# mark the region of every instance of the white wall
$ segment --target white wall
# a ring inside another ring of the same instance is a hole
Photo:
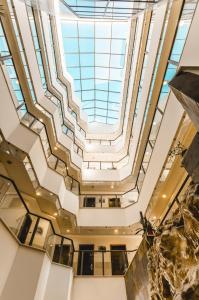
[[[45,253],[45,252],[28,247],[19,245],[18,243],[1,221],[0,222],[0,296],[0,300],[56,300],[54,299],[63,300],[71,300],[71,295],[73,276],[72,268],[67,267],[55,264],[52,264],[49,258]]]
[[[180,63],[181,66],[186,66],[190,67],[194,66],[199,66],[198,44],[198,38],[199,18],[199,6],[198,4],[195,13],[190,29],[184,49]]]
[[[73,288],[72,293],[72,300],[125,300],[127,299],[124,278],[122,277],[89,277],[85,278],[79,277],[75,277],[74,280]]]
[[[61,300],[71,300],[71,293],[73,278],[73,273],[72,268],[67,267],[54,264],[52,264],[50,270],[47,284],[46,289],[45,295],[43,299],[44,300],[56,300],[54,299]],[[81,299],[80,297],[79,300]]]
[[[19,247],[17,242],[15,240],[11,235],[12,234],[8,234],[8,231],[2,223],[0,220],[0,298],[1,300],[1,295],[7,279],[11,268],[15,258],[18,248]]]
[[[95,246],[95,250],[98,250],[98,247],[101,246],[105,246],[107,250],[110,250],[110,245],[115,245],[122,244],[126,245],[126,249],[129,250],[137,249],[142,239],[142,237],[137,235],[135,236],[131,235],[127,236],[121,236],[116,234],[114,235],[110,235],[88,236],[71,236],[71,237],[73,240],[75,249],[78,250],[79,246],[79,244],[94,244]]]
[[[34,300],[43,300],[45,295],[47,283],[48,282],[49,274],[51,266],[51,262],[48,256],[46,255],[45,254],[44,258],[40,274],[38,281],[37,287],[35,295]]]
[[[30,300],[34,299],[37,288],[38,281],[45,253],[40,251],[25,247],[19,247],[9,274],[0,298],[2,300],[9,300],[13,299],[18,300]]]

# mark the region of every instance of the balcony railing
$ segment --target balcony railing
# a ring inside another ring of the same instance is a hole
[[[54,229],[53,224],[51,220],[40,216],[31,212],[23,199],[16,186],[11,180],[0,174],[0,218],[6,225],[9,229],[16,237],[20,243],[29,246],[40,249],[45,250],[53,262],[64,265],[73,267],[75,275],[109,276],[118,275],[124,275],[129,265],[132,260],[136,250],[110,250],[102,249],[97,251],[93,250],[84,250],[76,251],[74,248],[73,240],[64,236],[57,234]]]
[[[15,104],[17,112],[22,123],[40,136],[41,141],[47,162],[49,167],[53,169],[60,174],[64,176],[64,180],[66,185],[66,188],[70,190],[74,193],[78,195],[79,193],[79,183],[69,175],[67,171],[67,167],[66,163],[53,154],[52,153],[49,140],[48,134],[45,126],[42,119],[42,122],[28,112],[18,76],[16,70],[13,59],[11,59],[7,56],[11,55],[10,49],[9,49],[5,34],[3,30],[2,24],[0,22],[0,57],[7,57],[4,62],[5,66],[4,70],[6,70],[8,76],[6,77],[10,79],[13,91],[16,98]],[[29,75],[28,69],[26,69],[27,79],[31,77]],[[31,83],[31,79],[27,82]],[[33,90],[31,87],[32,94],[33,94]],[[47,113],[45,110],[45,114]]]
[[[81,250],[74,252],[73,261],[73,266],[74,274],[78,276],[108,276],[123,275],[127,272],[128,267],[132,260],[136,251],[137,250],[124,251],[126,250],[96,250],[98,251],[92,250]]]
[[[80,195],[80,208],[124,208],[136,203],[138,198],[139,194],[138,190],[136,188],[132,190],[125,194],[117,195],[117,194],[89,195]]]
[[[45,250],[54,262],[69,266],[72,266],[74,249],[73,240],[64,236],[60,235],[55,232],[53,224],[51,220],[37,215],[31,212],[13,182],[0,174],[0,218],[10,230],[16,237],[20,243],[26,245],[40,249]],[[67,255],[65,254],[67,249]]]

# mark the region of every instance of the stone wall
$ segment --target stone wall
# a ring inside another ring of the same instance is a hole
[[[199,300],[199,184],[191,183],[186,193],[170,219],[166,221],[164,225],[160,226],[155,235],[153,244],[148,251],[148,267],[149,279],[151,287],[151,300],[161,300],[165,299],[170,300]]]

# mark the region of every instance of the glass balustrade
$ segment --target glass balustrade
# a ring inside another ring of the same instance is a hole
[[[68,175],[67,168],[66,164],[61,160],[51,153],[51,151],[48,139],[45,128],[43,123],[39,121],[31,115],[32,114],[27,113],[22,120],[23,125],[24,124],[31,129],[40,136],[43,148],[49,167],[51,168],[64,177],[65,185],[66,183],[66,188],[78,195],[79,193],[79,183],[74,179]],[[67,183],[70,182],[70,184]]]
[[[129,155],[126,156],[117,162],[99,161],[95,162],[91,161],[84,161],[83,164],[83,169],[101,170],[119,170],[123,168],[124,166],[128,164],[129,160]]]
[[[173,45],[169,58],[163,81],[154,116],[151,128],[142,163],[139,173],[137,184],[140,191],[144,180],[144,175],[147,170],[152,152],[155,145],[159,130],[162,121],[169,96],[170,92],[170,87],[169,89],[168,83],[175,75],[178,69],[178,67],[183,51],[189,30],[194,14],[197,4],[196,0],[191,1],[187,0],[184,3],[181,15],[179,20]],[[157,69],[157,65],[156,63],[155,71],[154,75],[156,75]],[[164,171],[164,178],[168,172],[169,171]],[[162,50],[162,44],[160,48]],[[150,97],[152,93],[150,93],[149,96]],[[159,59],[160,54],[158,54]],[[150,102],[148,99],[148,103]]]
[[[13,60],[10,58],[7,59],[7,55],[10,55],[10,52],[3,28],[0,22],[0,53],[1,57],[6,57],[5,61],[4,61],[9,78],[11,82],[12,87],[17,100],[16,108],[22,123],[40,136],[43,148],[49,167],[55,170],[60,174],[69,177],[71,182],[70,187],[70,190],[76,194],[80,193],[79,192],[79,183],[71,177],[67,175],[67,168],[64,162],[63,162],[51,153],[51,150],[46,131],[46,129],[43,123],[35,118],[34,116],[27,112],[25,101],[23,95],[15,68]],[[78,147],[77,151],[80,156],[84,155],[83,154],[82,149]],[[68,185],[67,188],[70,186]]]
[[[4,176],[0,175],[0,218],[9,229],[16,237],[21,244],[40,249],[45,250],[51,259],[52,262],[63,265],[73,267],[74,273],[75,275],[86,276],[84,275],[104,276],[124,275],[135,254],[136,250],[112,250],[100,249],[99,251],[91,250],[84,250],[78,251],[74,249],[74,245],[72,240],[64,236],[55,233],[51,220],[37,215],[29,211],[29,209],[14,183]]]
[[[45,74],[44,67],[42,59],[41,51],[40,47],[39,42],[37,31],[34,20],[33,12],[33,8],[32,7],[27,5],[27,12],[29,20],[29,22],[31,30],[32,37],[36,54],[38,66],[39,66],[39,69],[42,85],[45,92],[47,89],[47,82]]]
[[[93,194],[87,195],[80,195],[80,208],[124,208],[136,203],[138,199],[139,193],[138,187],[136,187],[136,188],[124,194],[119,195],[119,194],[99,195],[91,195]]]
[[[2,62],[4,63],[12,88],[13,91],[17,101],[15,104],[19,117],[22,118],[27,111],[25,103],[25,101],[22,90],[19,83],[19,79],[16,70],[7,41],[5,35],[1,21],[0,22],[0,57]]]
[[[137,185],[140,191],[144,180],[144,174],[146,173],[147,169],[157,137],[163,116],[164,111],[166,106],[169,94],[169,90],[168,83],[176,73],[178,64],[183,51],[184,46],[195,9],[197,1],[193,1],[187,0],[184,4],[182,12],[178,26],[172,50],[169,58],[167,67],[162,85],[161,91],[159,97],[157,106],[148,141],[141,168],[139,173]],[[10,74],[10,79],[13,80],[14,78],[13,84],[15,88],[13,87],[19,103],[21,117],[27,118],[23,117],[28,114],[25,112],[27,112],[23,97],[22,90],[17,88],[18,83],[18,79],[16,75],[12,77],[11,73],[14,74],[13,68],[14,66],[13,61],[9,59],[8,66],[8,74]],[[84,168],[87,164],[87,168],[96,169],[119,169],[116,163],[102,162],[84,162]],[[50,154],[48,141],[44,138],[43,140],[45,152],[48,158],[49,165],[53,168],[55,168],[57,158]],[[149,98],[150,98],[157,70],[158,65],[164,37],[166,30],[167,22],[165,22],[165,28],[162,36],[160,45],[153,76]],[[9,55],[10,53],[8,49],[5,45],[5,38],[2,25],[0,30],[1,44],[1,56]],[[75,152],[82,156],[83,156],[83,152],[80,147],[76,145],[75,148]],[[144,60],[143,68],[146,66],[147,56],[146,52],[146,60]],[[77,116],[71,110],[71,115],[72,113],[76,119]],[[76,181],[75,183],[73,189],[76,190]],[[40,130],[42,136],[44,131]],[[67,132],[72,135],[69,129]],[[122,161],[121,165],[124,166],[125,165]],[[71,182],[67,185],[71,187]],[[65,180],[67,183],[71,180]],[[20,49],[24,47],[19,46]],[[41,123],[39,127],[42,127]],[[150,39],[147,41],[150,42]]]
[[[26,3],[26,6],[30,25],[33,41],[37,58],[38,65],[39,67],[40,75],[43,87],[44,87],[45,93],[50,100],[59,108],[59,114],[63,123],[65,121],[63,121],[65,117],[64,113],[64,109],[62,108],[62,104],[60,100],[51,94],[49,90],[47,90],[47,83],[45,75],[45,70],[42,55],[42,51],[40,48],[40,42],[38,37],[37,28],[35,20],[33,8]],[[57,75],[56,63],[55,58],[54,47],[53,42],[52,31],[50,27],[50,20],[48,20],[49,22],[48,26],[50,35],[50,39],[51,47],[53,55],[53,61],[54,69],[56,70],[55,72]],[[77,116],[75,112],[71,109],[70,108],[70,112],[73,117],[77,120]],[[45,37],[43,34],[44,42],[44,46],[46,57],[47,59],[47,54],[45,41]],[[84,135],[85,135],[85,131],[78,125],[79,131]],[[50,70],[48,59],[45,60],[45,61],[48,68]]]
[[[35,94],[33,86],[27,61],[25,54],[24,49],[19,32],[18,26],[15,18],[14,5],[13,7],[10,0],[9,2],[9,7],[12,21],[19,48],[20,53],[24,67],[28,84],[32,98],[33,102],[38,109],[50,119],[52,119],[52,117],[50,113],[49,113],[42,107],[37,103]],[[39,41],[37,33],[33,15],[32,12],[32,7],[29,7],[28,13],[29,13],[30,26],[31,30],[37,58],[40,73],[41,77],[42,85],[48,98],[57,106],[59,110],[59,115],[60,113],[60,104],[59,100],[54,97],[48,90],[47,92],[47,87],[46,80],[44,74],[44,68],[41,55],[41,52],[39,48]],[[27,110],[25,104],[24,105],[20,107],[19,112],[20,116],[23,116],[26,112]],[[18,91],[17,89],[15,93],[20,101],[20,102],[25,101],[22,97],[22,92]],[[84,151],[77,151],[76,153],[80,156],[82,157],[82,152]],[[54,136],[55,136],[54,126],[52,127]],[[75,144],[74,134],[73,132],[73,141]],[[62,124],[63,122],[63,115],[62,117]],[[9,61],[6,63],[10,63]]]
[[[126,272],[135,254],[136,250],[127,251],[123,250],[106,250],[106,247],[105,250],[99,250],[101,251],[93,250],[84,250],[74,251],[73,264],[74,275],[78,276],[123,276]]]
[[[46,251],[50,257],[52,261],[63,265],[72,266],[73,260],[73,254],[74,248],[72,240],[60,235],[56,234],[53,227],[52,223],[49,219],[41,217],[35,214],[30,212],[26,204],[17,189],[13,182],[12,182],[7,178],[0,176],[0,218],[19,241],[22,244],[37,248],[42,249]]]

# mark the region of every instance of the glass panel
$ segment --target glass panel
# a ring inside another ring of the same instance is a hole
[[[100,169],[100,162],[89,162],[89,169],[93,169],[98,170]]]
[[[113,109],[114,105],[108,106],[107,104],[103,104],[103,101],[120,102],[120,95],[122,87],[122,82],[124,74],[124,65],[126,52],[128,41],[129,22],[120,21],[118,25],[111,21],[105,22],[90,20],[89,23],[86,21],[77,21],[61,20],[63,42],[65,61],[65,66],[67,70],[73,78],[76,95],[82,102],[82,109],[88,114],[88,122],[93,122],[93,121],[111,124],[115,124],[119,118],[118,113],[111,111],[110,115],[108,112]],[[99,110],[103,108],[104,112]]]
[[[40,75],[42,83],[42,85],[45,91],[47,89],[47,85],[45,75],[43,63],[40,48],[39,41],[36,28],[34,16],[33,12],[33,8],[32,7],[27,5],[27,9],[29,20],[31,30],[32,34],[33,41],[36,53],[37,61],[39,68]]]
[[[144,179],[145,175],[145,174],[143,170],[141,169],[137,180],[137,185],[140,192]]]
[[[145,152],[143,160],[143,164],[142,164],[145,171],[146,172],[150,159],[152,152],[153,149],[152,148],[149,142],[148,142]]]
[[[18,235],[20,231],[20,229],[22,225],[27,212],[27,211],[21,200],[18,195],[13,185],[8,181],[1,178],[0,179],[1,186],[0,201],[0,217],[14,234]]]
[[[72,181],[71,177],[67,176],[65,178],[65,183],[68,190],[71,190],[72,186]]]
[[[24,102],[24,99],[22,91],[20,85],[19,81],[15,68],[14,63],[12,59],[6,59],[5,62],[6,69],[8,73],[9,79],[10,77],[12,87],[18,103],[17,108],[19,108],[19,110],[21,106]],[[1,22],[0,23],[0,56],[10,55],[11,54],[9,50],[8,45],[6,40]],[[19,112],[19,117],[22,118],[26,112],[26,105],[24,104],[20,111]]]
[[[62,175],[65,176],[67,175],[67,172],[65,163],[60,160],[59,159],[56,167],[56,171]]]
[[[157,110],[156,111],[153,122],[150,134],[149,139],[152,143],[153,145],[156,140],[159,129],[163,115]]]
[[[111,252],[105,252],[104,255],[104,272],[105,276],[112,276],[112,272],[111,259]]]
[[[101,165],[101,169],[112,169],[113,167],[113,166],[112,162],[108,163],[110,162],[102,162]]]
[[[103,274],[103,261],[104,253],[102,252],[94,252],[94,275],[98,276],[102,276]]]
[[[61,256],[60,263],[67,266],[72,266],[73,254],[72,250],[73,252],[71,241],[67,239],[64,239],[62,245],[62,251]]]
[[[72,183],[72,187],[71,191],[75,193],[77,195],[79,195],[79,183],[75,180],[73,179]]]
[[[61,237],[54,235],[50,236],[49,235],[47,242],[47,251],[50,256],[52,261],[58,263],[60,262],[60,257],[61,241]]]
[[[54,155],[50,155],[48,158],[48,163],[51,168],[54,169],[57,161],[57,159]]]
[[[22,225],[18,234],[18,239],[19,239],[21,243],[23,243],[27,245],[31,244],[34,230],[38,217],[37,216],[29,215],[31,214],[26,214],[26,216],[24,218]]]
[[[49,229],[51,233],[51,226],[49,221],[44,219],[40,219],[38,225],[36,229],[36,231],[32,244],[32,246],[40,248],[44,248],[46,244],[46,241],[48,237]]]

